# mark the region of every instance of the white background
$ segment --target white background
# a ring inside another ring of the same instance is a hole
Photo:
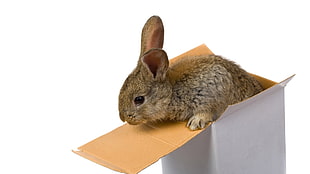
[[[153,14],[161,16],[165,26],[165,49],[171,58],[204,43],[214,52],[237,62],[248,71],[278,82],[293,74],[298,74],[286,87],[286,129],[287,151],[287,174],[309,173],[309,131],[310,133],[308,106],[309,102],[310,44],[310,17],[309,2],[298,0],[221,1],[161,1],[94,1],[90,0],[12,1],[0,1],[0,173],[116,173],[92,162],[73,154],[71,150],[123,124],[118,117],[117,102],[119,90],[124,80],[135,66],[140,50],[140,32],[146,20]],[[141,173],[161,173],[161,164],[157,163]]]

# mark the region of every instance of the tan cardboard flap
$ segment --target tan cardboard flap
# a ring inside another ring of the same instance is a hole
[[[114,170],[121,172],[132,174],[137,173],[166,155],[180,147],[200,133],[203,130],[195,131],[191,131],[187,128],[185,122],[168,122],[168,123],[141,125],[134,126],[126,124],[82,146],[77,149],[79,150],[74,152],[90,160]],[[171,63],[182,57],[191,55],[213,54],[204,44],[175,58],[170,60]],[[253,76],[255,77],[263,84],[264,88],[268,88],[276,84],[276,83],[264,78],[254,75]]]
[[[187,56],[191,56],[206,55],[211,55],[214,53],[204,44],[201,45],[193,49],[178,56],[169,60],[170,64],[172,64],[177,60],[183,57]]]
[[[148,166],[157,161],[164,156],[181,146],[188,141],[201,132],[202,131],[189,131],[186,127],[184,122],[169,123],[165,123],[156,125],[142,125],[134,126],[126,124],[78,148],[79,151],[74,152],[90,160],[114,170],[131,174],[137,173]]]

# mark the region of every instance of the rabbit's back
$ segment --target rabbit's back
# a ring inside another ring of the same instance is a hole
[[[179,119],[184,121],[189,116],[193,114],[192,112],[199,107],[210,108],[210,112],[214,113],[218,116],[225,110],[227,106],[241,101],[258,93],[263,90],[259,82],[236,64],[231,61],[215,55],[204,56],[186,57],[179,60],[170,66],[170,76],[173,86],[171,105],[174,112],[179,111],[180,112]],[[185,115],[180,113],[188,113]]]

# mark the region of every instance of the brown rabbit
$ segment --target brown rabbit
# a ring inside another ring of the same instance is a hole
[[[119,113],[122,121],[126,121],[130,124],[137,124],[149,122],[169,120],[183,121],[188,120],[187,126],[192,130],[202,129],[210,122],[219,117],[229,105],[239,102],[258,93],[263,90],[262,86],[255,79],[233,62],[216,55],[206,55],[180,58],[169,67],[169,62],[166,52],[162,50],[164,37],[164,29],[161,19],[157,16],[152,16],[146,23],[142,31],[141,48],[140,56],[137,66],[131,74],[126,79],[120,91],[119,98]]]

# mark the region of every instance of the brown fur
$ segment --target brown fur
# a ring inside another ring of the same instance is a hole
[[[169,67],[168,55],[161,49],[163,45],[164,29],[161,20],[158,16],[152,16],[146,23],[142,31],[141,48],[141,55],[136,68],[128,77],[124,83],[119,96],[119,108],[120,118],[130,124],[136,124],[164,120],[172,120],[181,121],[188,120],[187,126],[192,130],[200,129],[206,126],[210,122],[219,117],[229,105],[239,102],[258,93],[263,90],[258,81],[233,62],[216,55],[206,55],[186,57],[180,59]],[[145,101],[141,104],[135,104],[134,99],[139,96],[143,96]]]

